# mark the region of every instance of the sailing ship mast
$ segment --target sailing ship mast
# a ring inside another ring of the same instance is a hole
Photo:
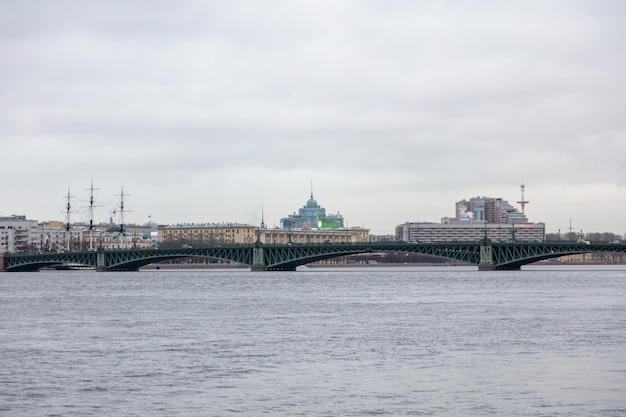
[[[93,176],[91,180],[90,193],[89,216],[89,249],[93,251],[93,227],[94,229],[93,223],[94,197]]]
[[[123,235],[124,231],[124,213],[129,210],[125,210],[124,201],[124,197],[129,195],[125,194],[123,189],[123,185],[122,184],[121,193],[119,194],[120,198],[120,235]]]
[[[120,234],[124,234],[124,196],[123,185],[121,189],[120,200]]]
[[[68,189],[66,207],[66,250],[70,252],[70,242],[71,238],[70,227],[70,218],[71,206],[70,199],[71,201],[70,188],[68,183]]]

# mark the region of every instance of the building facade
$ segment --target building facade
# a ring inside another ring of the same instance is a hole
[[[35,220],[29,220],[23,215],[13,215],[11,216],[4,216],[0,217],[0,251],[7,252],[35,252],[39,250],[40,246],[38,230],[38,222]]]
[[[496,242],[525,241],[543,241],[545,234],[545,225],[541,223],[514,224],[494,223],[487,223],[483,221],[468,220],[451,222],[431,223],[409,222],[396,226],[395,236],[398,241],[421,243],[451,242],[455,241],[464,242],[476,242],[486,237]]]
[[[260,242],[268,244],[312,244],[335,243],[360,243],[369,241],[369,229],[354,227],[355,228],[295,230],[275,228],[276,229],[260,229]]]
[[[288,229],[276,228],[270,229],[242,224],[227,223],[219,224],[166,225],[158,227],[158,241],[160,246],[165,247],[169,246],[178,247],[183,245],[200,246],[218,244],[252,244],[258,240],[265,244],[300,244],[364,242],[368,241],[369,230],[360,228],[322,229]]]
[[[295,212],[285,217],[280,219],[281,228],[286,229],[301,229],[305,230],[318,229],[338,229],[344,227],[344,217],[340,214],[326,214],[326,209],[320,206],[313,196],[312,191],[310,198],[303,207],[299,209],[297,215]]]
[[[175,246],[184,244],[189,245],[232,244],[254,243],[256,240],[256,226],[233,223],[209,223],[205,224],[158,225],[158,239],[159,245],[171,245]]]
[[[0,253],[15,253],[15,230],[12,228],[7,228],[0,225]]]
[[[418,222],[409,222],[396,226],[395,234],[396,240],[410,242],[429,242],[478,241],[486,237],[497,242],[524,241],[543,241],[545,237],[545,223],[529,223],[527,217],[506,201],[501,198],[483,197],[474,197],[467,200],[462,200],[455,203],[455,211],[456,217],[443,217],[440,223]]]
[[[67,225],[57,221],[52,221],[50,222],[43,222],[38,224],[39,244],[40,251],[49,251],[60,252],[68,250],[74,251],[83,249],[83,238],[80,227],[70,226],[69,232],[67,229]]]
[[[528,223],[527,217],[506,201],[501,198],[483,197],[473,197],[468,200],[462,200],[455,203],[456,218],[460,220],[470,220],[483,221],[489,223],[506,223],[513,224]]]

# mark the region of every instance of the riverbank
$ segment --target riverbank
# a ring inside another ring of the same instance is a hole
[[[317,264],[307,264],[303,267],[314,269],[333,268],[386,268],[395,267],[399,268],[408,267],[412,268],[419,267],[461,267],[474,266],[464,263],[455,263],[452,262],[448,263],[368,263],[346,264],[335,264],[331,263]],[[170,264],[151,264],[140,268],[140,270],[175,270],[230,269],[234,270],[241,269],[250,269],[248,265],[223,263],[212,263],[208,264],[204,263],[187,263],[177,264],[174,263]],[[568,266],[605,265],[625,265],[618,263],[612,263],[574,262],[539,261],[530,265]]]
[[[140,270],[162,270],[189,269],[249,269],[250,267],[246,265],[239,264],[219,263],[212,263],[208,264],[204,263],[173,263],[169,264],[151,264],[141,267]]]

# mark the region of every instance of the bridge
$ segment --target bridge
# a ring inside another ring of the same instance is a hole
[[[413,243],[400,242],[321,244],[263,244],[259,242],[251,244],[213,245],[202,247],[194,247],[171,249],[129,249],[55,253],[36,253],[0,254],[0,272],[38,271],[40,268],[54,266],[59,267],[94,268],[98,271],[135,271],[146,265],[177,258],[207,258],[235,263],[248,266],[254,271],[293,271],[299,266],[326,259],[364,253],[408,253],[426,255],[477,266],[479,270],[518,270],[524,265],[547,259],[576,254],[589,253],[606,253],[625,254],[626,244],[600,242],[594,243],[565,241],[551,242],[495,242],[485,239],[478,242]]]

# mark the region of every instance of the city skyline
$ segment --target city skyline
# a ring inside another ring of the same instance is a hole
[[[341,213],[348,226],[366,227],[374,234],[387,234],[406,221],[433,221],[454,214],[454,202],[475,196],[501,197],[517,207],[523,182],[528,221],[545,223],[547,233],[572,227],[577,231],[626,233],[626,122],[623,107],[626,86],[625,3],[612,1],[553,3],[542,2],[457,4],[401,2],[275,2],[268,4],[237,0],[230,2],[89,3],[70,1],[56,4],[15,2],[2,5],[0,47],[0,215],[22,214],[41,221],[63,220],[68,183],[76,208],[85,205],[92,177],[96,188],[101,219],[118,204],[122,184],[127,195],[128,222],[145,223],[150,215],[158,223],[223,221],[260,225],[263,211],[268,227],[278,226],[281,218],[305,204],[313,181],[315,198],[331,213]]]
[[[115,197],[118,201],[110,200],[107,204],[103,204],[96,195],[99,189],[92,185],[86,190],[87,194],[80,199],[71,193],[70,188],[64,198],[64,204],[65,212],[56,218],[39,219],[26,216],[30,220],[36,220],[41,223],[56,222],[64,224],[67,222],[68,208],[70,209],[70,223],[75,224],[89,224],[92,219],[94,225],[112,224],[143,225],[153,222],[160,225],[223,224],[245,225],[274,228],[283,228],[282,222],[286,218],[281,218],[277,223],[265,217],[264,206],[260,206],[259,223],[234,220],[223,220],[219,221],[208,219],[197,221],[188,221],[181,219],[171,222],[160,222],[149,213],[142,221],[139,216],[129,215],[135,212],[124,199],[128,198],[129,194],[122,189]],[[394,230],[403,223],[416,223],[420,222],[437,224],[446,223],[452,220],[478,220],[477,214],[467,209],[468,200],[462,199],[453,203],[454,207],[450,214],[444,214],[435,219],[410,220],[398,223],[394,226]],[[521,222],[540,223],[524,217],[521,210],[521,201],[526,205],[530,202],[524,199],[511,204],[506,198],[481,195],[476,194],[472,199],[483,200],[483,199],[500,201],[504,208],[512,209],[526,219]],[[584,230],[574,227],[570,218],[568,226],[553,230],[546,227],[546,233],[613,233],[626,235],[617,231],[605,230]],[[353,227],[366,228],[373,234],[381,235],[394,234],[393,230],[389,232],[375,233],[365,226],[351,225],[346,221],[345,228]],[[305,208],[311,200],[317,202],[313,193],[311,184],[311,193],[305,205]],[[9,216],[0,212],[0,217],[21,216],[25,213],[13,213]],[[321,212],[325,210],[324,205],[317,205]],[[464,213],[459,214],[459,203]],[[292,211],[294,215],[302,206]],[[89,216],[93,213],[93,217]]]

